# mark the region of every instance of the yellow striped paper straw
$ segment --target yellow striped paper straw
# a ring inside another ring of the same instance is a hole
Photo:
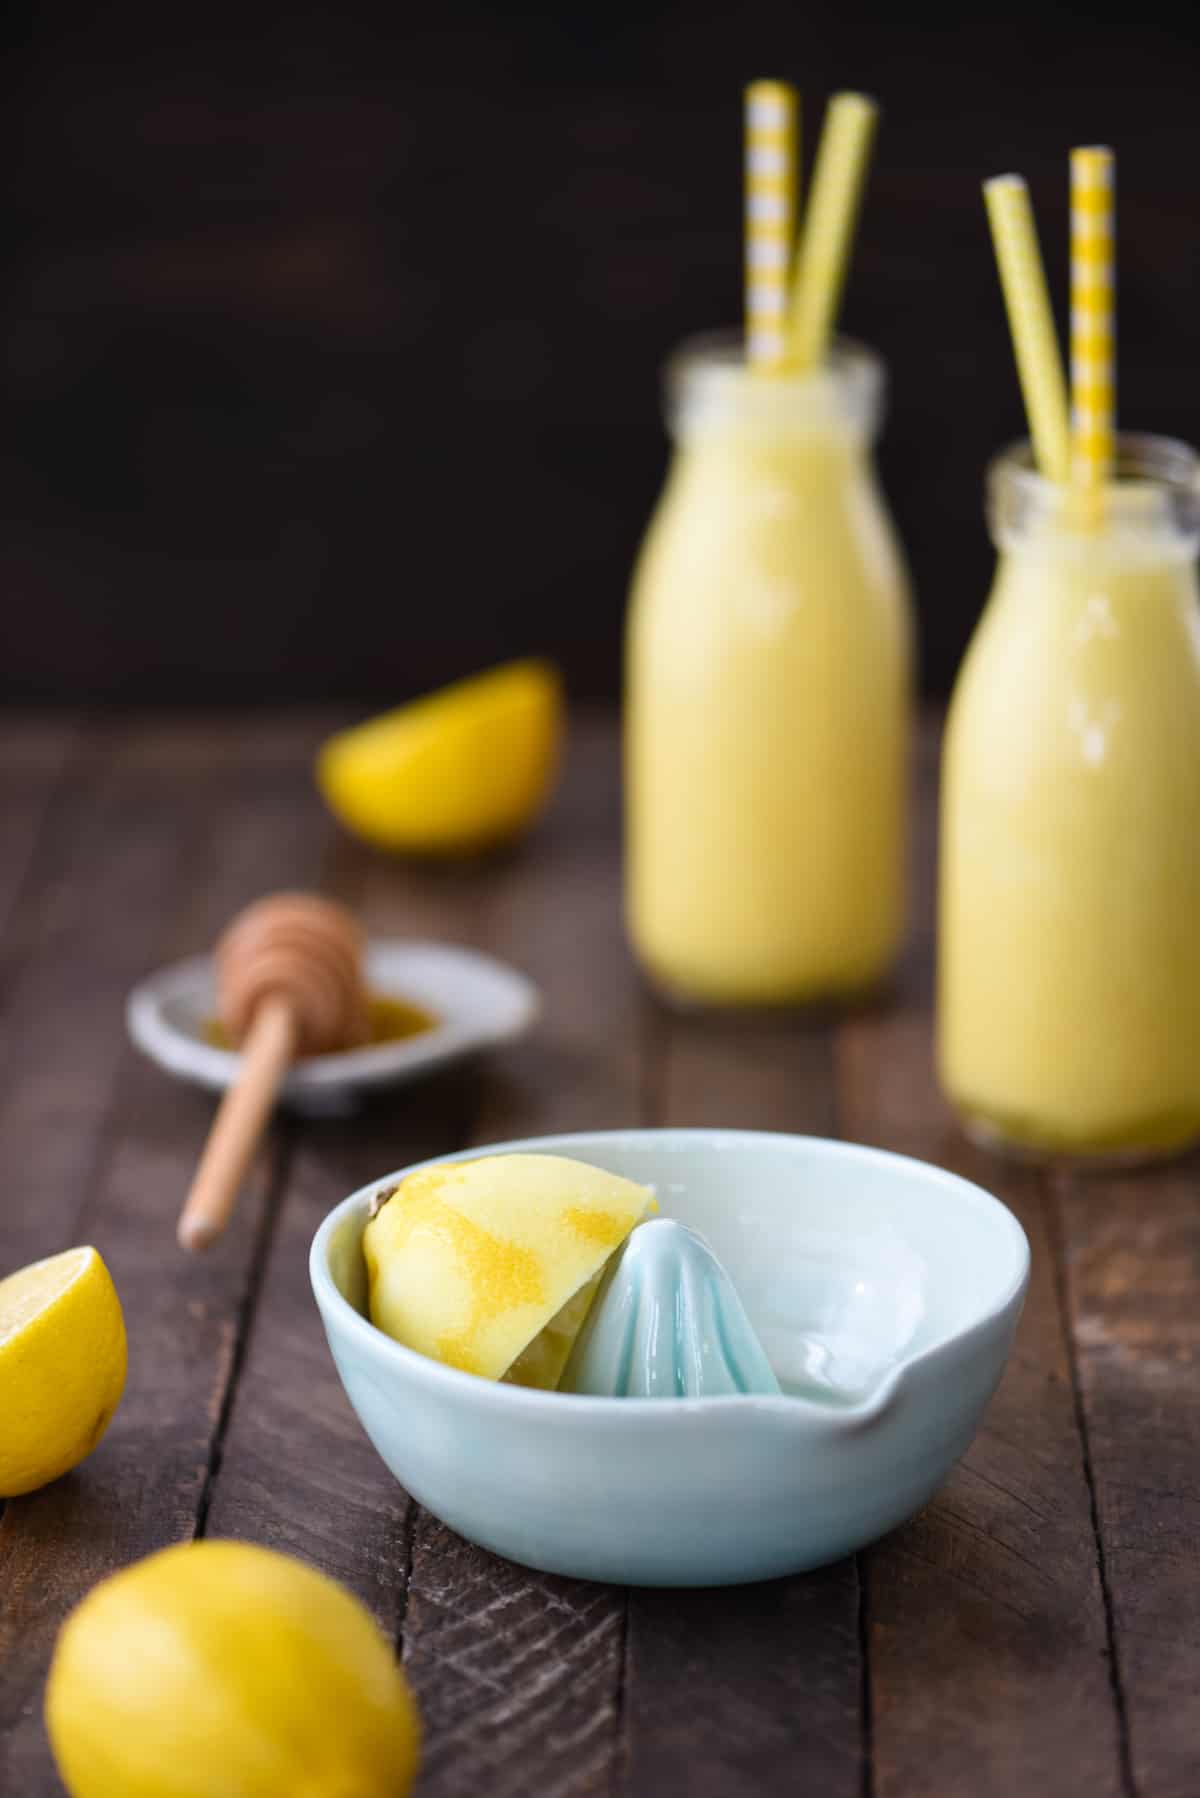
[[[849,252],[878,114],[877,105],[864,95],[842,92],[831,99],[823,125],[796,266],[790,332],[790,353],[801,370],[818,366],[826,352],[844,284]]]
[[[984,182],[984,195],[1037,467],[1046,478],[1063,484],[1069,479],[1071,462],[1070,421],[1065,377],[1028,190],[1022,177],[1005,174]]]
[[[748,85],[745,94],[745,303],[747,359],[752,368],[765,372],[777,372],[785,361],[788,278],[797,202],[798,171],[797,152],[798,99],[791,85],[777,81],[761,80]]]
[[[1071,351],[1073,479],[1096,504],[1112,474],[1114,455],[1114,156],[1108,147],[1075,148],[1071,153]]]

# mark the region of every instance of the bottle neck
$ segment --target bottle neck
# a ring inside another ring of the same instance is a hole
[[[806,446],[835,444],[865,449],[873,442],[879,427],[883,398],[883,368],[878,358],[864,348],[838,343],[823,366],[808,373],[767,374],[746,367],[739,338],[711,337],[686,342],[667,363],[664,382],[667,428],[680,445],[733,438],[761,452],[801,453]]]
[[[988,522],[998,549],[1011,559],[1029,557],[1070,570],[1153,569],[1193,563],[1200,547],[1200,460],[1188,447],[1168,439],[1126,436],[1120,439],[1114,479],[1098,492],[1088,493],[1049,482],[1034,470],[1028,445],[1020,445],[997,458],[988,473]]]

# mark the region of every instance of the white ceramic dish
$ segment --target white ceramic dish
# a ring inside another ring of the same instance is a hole
[[[515,1038],[532,1026],[541,1005],[534,983],[514,969],[479,952],[433,942],[376,939],[367,946],[366,971],[369,987],[379,995],[410,1001],[434,1014],[436,1025],[411,1037],[305,1060],[292,1070],[282,1092],[283,1101],[297,1111],[323,1112],[351,1110],[369,1089],[410,1080],[446,1063]],[[240,1057],[205,1040],[205,1028],[216,1012],[215,972],[211,957],[201,956],[165,968],[139,984],[128,997],[127,1022],[134,1043],[171,1074],[214,1091],[223,1091],[235,1079]]]
[[[340,1203],[316,1232],[310,1266],[314,1291],[342,1382],[371,1440],[401,1484],[442,1520],[481,1545],[532,1567],[582,1577],[650,1585],[724,1584],[782,1575],[833,1560],[887,1532],[927,1501],[968,1446],[1004,1368],[1023,1303],[1029,1268],[1028,1242],[1013,1215],[983,1189],[924,1163],[855,1145],[802,1137],[716,1130],[653,1130],[543,1138],[470,1152],[531,1151],[572,1155],[655,1187],[661,1211],[700,1231],[726,1266],[784,1390],[780,1396],[614,1398],[540,1392],[480,1380],[407,1350],[369,1324],[361,1240],[372,1192],[412,1170],[389,1174]]]

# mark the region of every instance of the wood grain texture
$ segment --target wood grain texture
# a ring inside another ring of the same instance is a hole
[[[465,1543],[424,1513],[416,1522],[404,1638],[404,1659],[425,1716],[428,1734],[421,1798],[520,1798],[536,1787],[540,1798],[577,1798],[609,1791],[618,1762],[617,1710],[623,1658],[625,1597],[618,1589],[543,1576],[511,1565]],[[515,962],[541,984],[546,1007],[535,1039],[513,1047],[484,1076],[474,1141],[637,1122],[641,1100],[642,1003],[624,950],[620,919],[617,770],[611,724],[576,726],[562,791],[534,845],[493,866],[486,908],[477,919],[480,945]]]
[[[1176,1168],[1114,1178],[1057,1179],[1053,1202],[1063,1254],[1063,1287],[1074,1335],[1076,1372],[1116,1647],[1115,1685],[1128,1723],[1130,1780],[1140,1798],[1192,1798],[1200,1788],[1200,1303],[1200,1163],[1194,1158]]]
[[[832,1032],[828,1019],[738,1019],[733,1017],[677,1015],[659,1007],[656,1022],[664,1044],[657,1122],[673,1125],[797,1131],[819,1135],[835,1135],[837,1128]]]
[[[894,1003],[845,1019],[838,1036],[839,1111],[844,1135],[937,1162],[995,1191],[1014,1210],[1029,1236],[1033,1261],[1031,1286],[1013,1358],[975,1442],[942,1491],[920,1516],[864,1553],[873,1795],[882,1798],[929,1792],[996,1798],[1037,1791],[1118,1798],[1122,1791],[1118,1718],[1109,1679],[1106,1626],[1087,1483],[1072,1391],[1067,1326],[1059,1301],[1054,1252],[1036,1178],[1009,1170],[967,1148],[934,1082],[930,990],[935,852],[935,738],[923,738],[914,835],[914,930]]]
[[[651,1018],[627,954],[623,924],[619,766],[616,735],[610,715],[577,714],[563,784],[548,818],[527,848],[496,868],[484,946],[514,961],[538,982],[545,1002],[537,1031],[507,1054],[487,1088],[477,1134],[480,1142],[531,1133],[625,1127],[645,1121],[652,1067]]]
[[[861,1794],[864,1778],[857,1578],[853,1559],[801,1576],[740,1588],[632,1593],[625,1710],[628,1745],[628,1793],[647,1798],[761,1798],[767,1794],[811,1791],[832,1798]]]
[[[623,1659],[624,1601],[617,1588],[537,1574],[479,1550],[422,1512],[418,1514],[404,1635],[406,1665],[428,1731],[419,1797],[489,1793],[489,1798],[524,1798],[532,1790],[559,1798],[586,1798],[609,1789],[617,1760],[617,1698]]]
[[[63,803],[48,823],[24,933],[29,947],[10,999],[22,1037],[19,1064],[10,1070],[0,1128],[4,1151],[25,1174],[19,1204],[6,1207],[1,1224],[5,1261],[21,1262],[86,1239],[101,1249],[123,1299],[130,1346],[129,1376],[122,1405],[102,1445],[75,1474],[7,1507],[0,1529],[0,1790],[31,1798],[58,1791],[40,1723],[40,1689],[55,1632],[66,1611],[104,1574],[159,1545],[191,1535],[206,1492],[211,1454],[247,1308],[261,1227],[260,1206],[244,1203],[227,1238],[209,1258],[189,1262],[173,1245],[173,1222],[210,1114],[208,1104],[143,1062],[124,1042],[123,1004],[126,986],[158,959],[206,945],[229,914],[264,885],[303,873],[296,771],[257,767],[248,741],[236,756],[236,726],[224,721],[219,742],[205,726],[157,726],[145,721],[88,735]],[[261,1196],[269,1160],[255,1183]]]

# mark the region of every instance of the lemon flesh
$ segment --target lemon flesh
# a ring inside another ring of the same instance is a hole
[[[206,1540],[164,1550],[99,1584],[67,1621],[57,1643],[47,1688],[46,1722],[59,1770],[72,1798],[365,1798],[405,1798],[416,1772],[420,1732],[417,1713],[391,1645],[364,1607],[338,1584],[289,1557],[246,1543]]]
[[[118,1405],[124,1388],[127,1363],[126,1335],[120,1302],[105,1264],[94,1248],[81,1247],[33,1264],[0,1281],[0,1497],[13,1497],[35,1490],[74,1468],[98,1445]]]
[[[655,1204],[647,1187],[566,1157],[517,1153],[416,1170],[383,1199],[363,1234],[371,1321],[406,1346],[456,1368],[495,1380],[552,1389],[557,1383],[609,1258]]]
[[[476,852],[518,836],[531,826],[549,798],[558,769],[564,725],[564,705],[560,678],[551,666],[538,660],[508,664],[446,688],[331,737],[319,751],[317,782],[330,808],[347,828],[380,847],[399,852],[452,855]]]

